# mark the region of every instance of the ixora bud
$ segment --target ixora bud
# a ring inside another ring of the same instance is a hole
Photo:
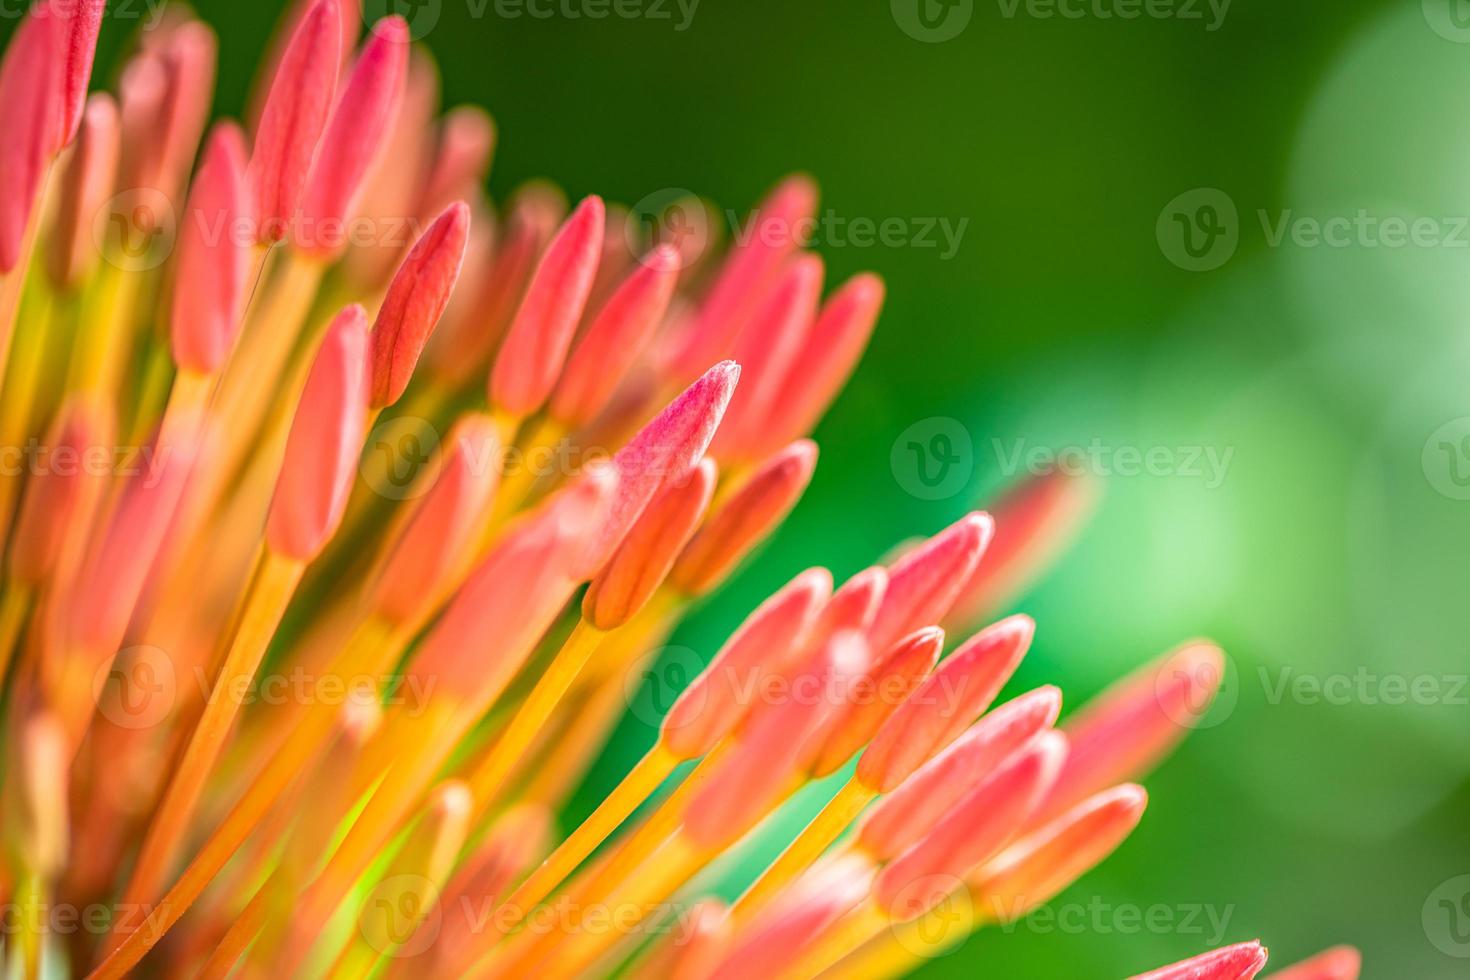
[[[180,368],[211,376],[222,367],[233,346],[239,324],[250,261],[250,243],[237,238],[238,222],[251,214],[243,134],[232,124],[222,124],[210,139],[185,212],[178,245],[178,275],[171,321],[174,357]]]
[[[497,359],[491,378],[489,394],[491,404],[518,417],[537,411],[550,394],[563,367],[575,331],[589,297],[601,252],[606,213],[601,198],[591,197],[583,201],[553,239],[535,273]]]
[[[284,239],[297,212],[317,148],[329,115],[338,80],[341,34],[339,0],[317,0],[302,20],[279,65],[256,130],[249,172],[260,225],[257,238],[263,243]]]
[[[362,445],[367,399],[366,391],[368,340],[366,314],[355,305],[338,315],[319,348],[295,415],[267,525],[267,539],[274,552],[304,562],[314,560],[342,520]]]
[[[409,49],[408,25],[400,16],[390,16],[377,23],[346,82],[316,154],[302,202],[302,219],[295,243],[305,252],[328,259],[346,247],[346,227],[366,175],[382,152],[382,132],[390,127],[403,99]]]
[[[468,241],[470,216],[468,206],[461,202],[450,206],[428,229],[406,257],[389,288],[371,335],[371,407],[382,408],[396,403],[406,388],[424,347],[447,306],[459,278]]]

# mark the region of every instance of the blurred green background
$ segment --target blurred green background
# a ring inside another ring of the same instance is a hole
[[[1018,607],[1039,619],[1038,641],[1014,688],[1058,682],[1074,707],[1119,675],[1192,635],[1215,637],[1234,659],[1231,687],[1205,725],[1153,779],[1145,822],[1113,859],[1058,899],[1079,921],[987,931],[927,969],[926,976],[1120,977],[1240,939],[1262,937],[1280,966],[1339,941],[1362,946],[1370,979],[1470,976],[1470,877],[1470,708],[1466,624],[1470,475],[1470,130],[1462,115],[1470,88],[1470,6],[1459,0],[1237,0],[1222,11],[1200,2],[925,0],[938,27],[919,27],[914,0],[794,3],[760,0],[645,0],[640,17],[570,18],[568,0],[540,19],[487,0],[367,0],[411,15],[441,65],[446,101],[487,105],[502,135],[491,187],[497,199],[531,176],[628,203],[670,187],[692,189],[743,213],[778,176],[800,168],[818,177],[833,220],[897,221],[904,241],[865,245],[842,233],[819,243],[834,282],[865,268],[886,276],[891,295],[877,338],[857,377],[818,433],[824,459],[803,505],[758,560],[672,640],[706,657],[757,600],[809,563],[851,574],[906,536],[935,530],[1019,475],[1015,452],[1087,447],[1107,485],[1103,507],[1072,553]],[[223,39],[218,111],[239,114],[281,0],[198,0]],[[957,434],[973,468],[938,500],[917,497],[894,443],[913,426]],[[631,716],[573,808],[585,812],[653,736]],[[114,0],[100,64],[106,79],[128,35],[120,13],[144,0]],[[1158,906],[1173,925],[1140,927],[1136,916]],[[1132,472],[1126,453],[1154,451],[1145,473]],[[964,229],[953,250],[926,227]],[[1315,698],[1292,686],[1303,677],[1329,691]]]

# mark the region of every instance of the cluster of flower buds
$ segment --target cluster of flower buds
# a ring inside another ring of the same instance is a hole
[[[1222,677],[1221,652],[1190,642],[1065,719],[1055,686],[1000,699],[1033,641],[1034,623],[1020,615],[984,625],[1055,557],[1090,502],[1092,486],[1061,474],[1040,477],[842,583],[813,567],[770,596],[676,694],[649,750],[578,825],[555,829],[665,640],[692,606],[728,580],[798,504],[818,464],[811,434],[863,356],[885,296],[881,280],[866,273],[828,290],[822,260],[790,234],[816,213],[817,188],[804,176],[784,179],[755,210],[751,234],[722,252],[712,236],[651,234],[624,209],[533,182],[495,206],[483,188],[498,134],[480,109],[439,110],[435,68],[398,15],[365,26],[357,0],[293,2],[241,123],[210,120],[217,41],[210,28],[174,7],[138,39],[112,93],[87,94],[104,0],[35,0],[0,63],[0,637],[3,728],[0,894],[18,926],[5,945],[22,975],[309,976],[663,976],[684,979],[894,975],[1047,901],[1122,844],[1147,802],[1137,784],[1203,716]],[[734,903],[698,899],[698,875],[764,828],[791,797],[829,776],[840,789]],[[1254,977],[1266,954],[1248,944],[1147,977]],[[1357,959],[1337,950],[1281,977],[1351,980]],[[49,912],[62,907],[105,910],[87,929],[60,928]]]

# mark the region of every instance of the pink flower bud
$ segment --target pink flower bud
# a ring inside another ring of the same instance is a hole
[[[1216,950],[1188,960],[1132,977],[1130,980],[1249,980],[1258,975],[1267,963],[1268,952],[1257,940]]]
[[[366,175],[384,146],[382,134],[391,127],[403,97],[410,41],[407,23],[399,16],[389,16],[378,22],[357,60],[337,102],[313,164],[302,203],[302,222],[298,229],[297,244],[305,253],[325,257],[338,253],[348,244],[346,227]]]
[[[986,710],[1024,657],[1034,633],[1034,623],[1026,616],[1017,616],[1002,621],[974,636],[954,652],[905,703],[898,707],[878,732],[859,763],[856,777],[873,790],[886,792],[896,787],[958,736]]]
[[[731,354],[735,342],[789,257],[802,243],[800,239],[816,210],[817,188],[809,178],[800,175],[787,178],[769,193],[737,235],[737,239],[712,286],[669,361],[668,370],[675,381],[694,376],[706,364]]]
[[[696,530],[713,494],[716,478],[715,464],[704,459],[682,483],[669,487],[651,502],[607,565],[593,580],[584,597],[583,617],[597,629],[610,630],[626,623],[641,610],[663,582],[680,550]]]
[[[884,862],[891,860],[924,836],[965,793],[989,775],[999,763],[1054,723],[1061,706],[1061,692],[1054,687],[1044,687],[1020,697],[992,711],[873,806],[859,825],[857,846]]]
[[[1270,980],[1358,980],[1361,970],[1361,954],[1356,948],[1349,946],[1337,946],[1309,959],[1272,974]]]
[[[1185,646],[1125,678],[1077,711],[1063,726],[1074,748],[1055,787],[1038,812],[1037,821],[1047,820],[1100,789],[1126,779],[1140,779],[1173,750],[1210,706],[1223,678],[1224,654],[1212,644],[1197,642]]]
[[[812,778],[822,778],[838,770],[869,741],[893,711],[912,694],[934,667],[943,649],[944,632],[936,627],[930,627],[905,637],[883,654],[857,683],[853,701],[830,733],[826,735],[811,770]]]
[[[496,139],[495,124],[487,112],[475,106],[461,106],[448,111],[442,122],[436,155],[422,192],[421,212],[436,213],[453,201],[468,198],[478,193],[487,174]]]
[[[807,569],[759,606],[734,633],[704,671],[683,692],[663,720],[660,737],[666,749],[680,758],[693,759],[705,754],[740,725],[752,708],[747,692],[758,687],[763,676],[786,674],[793,656],[805,651],[805,641],[832,589],[831,575],[824,569]]]
[[[988,514],[972,513],[905,555],[892,565],[889,586],[869,638],[881,650],[915,629],[942,621],[964,583],[980,560],[993,534],[994,524]]]
[[[584,546],[585,535],[604,518],[617,481],[611,467],[601,466],[594,469],[507,533],[465,583],[425,640],[409,669],[412,675],[435,685],[447,697],[480,711],[494,701],[519,670],[580,582],[571,572]]]
[[[57,145],[57,134],[62,114],[62,71],[64,43],[57,18],[32,13],[23,19],[0,60],[0,138],[0,216],[0,273],[9,273],[17,265],[45,173]]]
[[[868,345],[882,306],[885,292],[882,280],[873,274],[860,274],[839,288],[823,306],[815,322],[804,336],[804,343],[780,383],[760,425],[754,426],[749,434],[751,455],[760,456],[793,439],[810,434],[851,376]]]
[[[774,703],[758,705],[745,725],[734,752],[716,762],[717,769],[689,802],[683,830],[700,848],[722,849],[743,835],[785,798],[828,723],[845,708],[856,681],[870,666],[871,652],[859,633],[845,632],[833,636],[792,679]],[[762,696],[762,688],[756,687],[756,697]]]
[[[1017,752],[996,771],[968,792],[915,844],[885,867],[874,883],[873,898],[895,918],[905,921],[921,915],[950,894],[963,878],[1000,850],[1020,829],[1059,770],[1066,753],[1066,740],[1058,732],[1046,732]]]
[[[267,540],[274,553],[306,563],[314,559],[332,536],[341,522],[362,449],[367,402],[366,382],[368,341],[366,313],[356,304],[340,312],[320,345],[296,410],[267,523]]]
[[[574,333],[588,299],[601,251],[605,218],[602,200],[594,196],[584,200],[551,242],[534,275],[497,359],[491,376],[489,394],[491,404],[516,415],[528,415],[541,408],[561,372]]]
[[[212,135],[192,187],[179,234],[177,271],[172,310],[172,339],[174,358],[180,368],[211,376],[220,370],[233,347],[241,318],[250,267],[252,245],[240,232],[241,223],[253,213],[245,170],[247,166],[243,135],[235,125],[223,122]]]
[[[726,501],[689,544],[675,566],[671,580],[679,589],[692,596],[703,595],[717,587],[790,513],[809,484],[815,468],[818,453],[817,444],[804,440],[792,445],[767,461]]]
[[[80,401],[63,406],[44,440],[53,462],[30,477],[18,516],[9,552],[9,573],[12,580],[34,587],[42,583],[56,566],[61,555],[69,526],[81,497],[86,476],[82,471],[92,447],[102,445],[104,427]],[[70,465],[62,463],[69,457]]]
[[[93,234],[93,220],[113,191],[119,154],[119,121],[116,103],[110,96],[100,93],[89,99],[79,125],[79,131],[61,179],[56,223],[50,241],[47,270],[54,284],[64,290],[74,289],[88,276],[98,257]]]
[[[249,171],[260,223],[258,241],[269,242],[283,239],[299,205],[336,90],[342,37],[340,0],[318,0],[302,20],[282,58],[260,117]]]
[[[396,403],[406,389],[424,346],[442,316],[461,273],[469,232],[470,211],[463,201],[450,206],[421,237],[405,259],[388,290],[372,333],[371,407],[380,408]]]
[[[92,72],[98,36],[106,0],[45,0],[48,10],[60,19],[64,56],[62,76],[61,120],[57,150],[74,139],[79,128]]]
[[[573,351],[551,401],[551,415],[570,429],[588,424],[603,410],[664,318],[678,279],[678,255],[671,247],[663,246],[654,249],[627,277],[593,319]]]
[[[985,911],[1005,923],[1014,922],[1058,894],[1110,854],[1136,828],[1147,803],[1147,795],[1141,786],[1126,784],[1095,795],[1038,830],[1029,832],[970,877],[972,889],[984,903]]]
[[[1069,476],[1058,470],[1026,479],[1011,489],[990,508],[997,529],[984,558],[962,588],[946,622],[958,628],[969,628],[1002,608],[1046,570],[1082,526],[1095,505],[1100,483],[1093,478]]]
[[[604,566],[658,490],[683,480],[705,453],[740,377],[740,366],[730,361],[714,366],[673,401],[612,458],[618,474],[618,487],[608,519],[591,541],[585,572],[589,577]]]
[[[788,377],[788,371],[812,328],[821,296],[825,267],[819,256],[802,252],[788,264],[766,299],[736,340],[732,357],[744,367],[746,382],[733,400],[730,413],[710,449],[718,459],[744,460],[753,458],[754,434],[761,429],[774,401],[783,388],[794,381]]]

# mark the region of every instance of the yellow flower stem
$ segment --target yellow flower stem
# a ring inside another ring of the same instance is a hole
[[[718,759],[734,744],[726,740],[718,746],[696,766],[643,823],[617,844],[607,857],[592,865],[569,884],[567,894],[574,907],[589,908],[605,902],[607,896],[638,871],[642,865],[674,835],[682,822],[685,808],[694,794],[718,769]],[[537,935],[523,930],[497,946],[485,962],[522,962],[542,956],[556,940],[555,935]]]
[[[4,591],[0,598],[0,690],[4,689],[9,668],[19,644],[21,634],[30,611],[34,589],[21,583],[12,582],[4,587]]]
[[[146,903],[161,893],[164,877],[183,843],[207,779],[219,757],[244,698],[245,688],[254,676],[302,574],[303,562],[263,549],[245,596],[224,662],[207,701],[146,834],[132,875],[124,894],[125,903]]]
[[[730,912],[737,926],[749,922],[798,876],[813,864],[878,794],[854,778],[847,782],[795,839],[735,903]]]
[[[882,931],[890,927],[892,920],[870,897],[862,904],[817,934],[773,980],[810,980],[838,962]]]
[[[455,735],[468,725],[459,706],[444,698],[431,701],[420,714],[401,714],[380,732],[357,766],[361,773],[384,773],[375,791],[324,868],[297,904],[286,945],[277,963],[289,974],[302,967],[315,939],[324,932],[336,911],[394,834],[405,817],[411,813],[459,740]]]
[[[518,802],[539,803],[554,811],[560,810],[582,782],[607,744],[609,737],[627,711],[627,694],[621,684],[608,681],[599,685],[584,685],[580,678],[560,710],[561,725],[536,757],[525,766],[527,779],[517,792]]]
[[[533,908],[547,897],[673,773],[682,760],[670,753],[659,743],[640,760],[611,793],[606,796],[590,816],[557,847],[546,859],[508,898],[496,918],[497,926],[503,924],[507,931],[514,928]]]
[[[182,916],[271,810],[272,806],[333,733],[339,708],[336,702],[313,701],[285,745],[276,753],[197,854],[156,908],[147,926],[123,935],[114,932],[113,948],[91,976],[91,980],[117,980],[127,974]],[[375,616],[360,625],[327,674],[348,679],[382,674],[400,657],[410,638]]]
[[[31,431],[35,403],[42,378],[48,336],[52,329],[56,307],[53,294],[47,288],[39,286],[28,291],[24,314],[16,329],[9,366],[0,395],[0,448],[23,448]],[[8,535],[27,474],[22,455],[12,471],[8,465],[0,473],[0,556],[4,553]]]
[[[595,651],[608,634],[594,627],[584,619],[580,621],[537,682],[500,738],[478,765],[468,780],[477,811],[482,813],[503,791],[508,777],[530,747],[537,734],[552,716],[553,712]]]
[[[194,980],[226,980],[249,949],[263,926],[266,916],[266,890],[263,886],[245,907],[197,973]]]
[[[580,976],[608,950],[631,933],[655,907],[683,886],[715,857],[716,853],[695,844],[681,833],[676,833],[641,867],[604,900],[605,914],[598,913],[597,919],[617,925],[598,930],[581,928],[557,943],[542,975],[553,980],[568,980]]]
[[[46,882],[40,874],[24,868],[18,876],[18,885],[12,901],[17,914],[21,919],[21,926],[16,940],[21,968],[21,975],[27,980],[37,980],[41,977],[42,957],[46,935],[45,919],[48,913]]]
[[[41,182],[41,188],[19,251],[17,263],[9,273],[0,276],[0,378],[5,375],[14,328],[26,280],[31,268],[41,217],[46,213],[54,159],[47,163],[47,168]]]

